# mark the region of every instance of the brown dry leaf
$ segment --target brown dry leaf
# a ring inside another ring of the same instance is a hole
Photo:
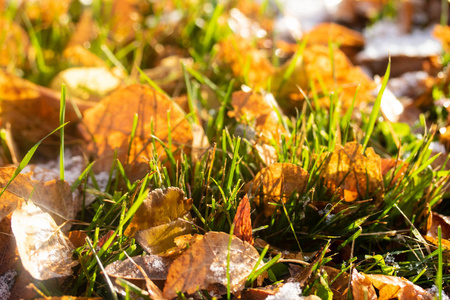
[[[370,281],[373,286],[377,289],[378,293],[378,300],[387,300],[397,298],[400,300],[417,299],[430,300],[435,299],[434,295],[429,293],[420,287],[407,280],[404,278],[392,276],[382,275],[378,275],[366,274],[360,273]]]
[[[351,279],[351,287],[352,291],[353,299],[357,300],[361,299],[374,300],[378,300],[377,295],[375,290],[370,280],[361,273],[360,273],[354,268],[352,272]]]
[[[257,152],[263,163],[267,166],[274,164],[278,161],[278,158],[277,151],[273,146],[266,144],[262,143],[264,144],[255,144],[254,147]]]
[[[51,82],[50,87],[55,90],[60,90],[63,83],[66,84],[66,89],[69,94],[82,100],[98,101],[120,87],[124,78],[123,74],[120,74],[116,68],[116,70],[103,67],[82,67],[78,68],[70,68],[63,71],[56,75],[56,77]]]
[[[0,66],[7,67],[12,67],[23,66],[28,55],[28,51],[30,46],[30,42],[27,34],[25,30],[17,24],[5,18],[0,17]]]
[[[0,219],[1,219],[19,207],[26,200],[30,200],[45,211],[50,213],[58,225],[62,225],[65,221],[74,219],[77,212],[74,208],[79,206],[73,200],[71,189],[68,183],[55,180],[44,182],[37,181],[31,178],[33,174],[31,172],[26,174],[19,174],[9,186],[0,199]],[[4,188],[16,169],[15,167],[5,167],[0,169],[0,188]]]
[[[98,172],[109,170],[113,162],[114,156],[117,149],[117,157],[123,165],[130,163],[127,170],[131,176],[130,180],[137,179],[144,175],[148,170],[148,162],[153,156],[153,139],[151,135],[153,130],[155,136],[167,145],[168,141],[170,124],[172,143],[171,151],[175,153],[175,159],[179,158],[182,150],[189,155],[190,151],[189,147],[193,139],[190,125],[182,109],[166,96],[148,86],[136,84],[117,90],[84,113],[84,127],[80,126],[83,136],[89,141],[87,150],[98,159],[94,167]],[[131,146],[130,155],[127,160],[130,138],[135,114],[139,115],[138,120],[136,135]],[[159,142],[155,141],[157,154],[162,162],[166,157],[165,151]],[[170,120],[167,119],[170,114]]]
[[[393,158],[381,158],[381,163],[382,177],[385,178],[389,173],[392,169],[392,173],[389,175],[392,180],[391,185],[393,185],[399,181],[397,180],[401,180],[407,170],[409,164],[401,160]]]
[[[67,48],[63,51],[63,56],[65,60],[68,64],[72,66],[87,67],[107,67],[106,63],[99,57],[84,47],[79,45],[75,45]]]
[[[25,0],[23,4],[25,13],[30,20],[34,22],[38,22],[45,28],[55,23],[63,22],[64,18],[68,16],[67,15],[70,4],[73,0],[52,1],[54,0],[41,0],[37,1],[31,0]]]
[[[35,279],[42,280],[58,277],[68,276],[72,274],[72,268],[79,262],[72,259],[72,253],[74,248],[60,230],[54,220],[49,214],[44,212],[30,201],[23,203],[21,207],[15,210],[12,215],[11,222],[11,227],[15,237],[20,257],[24,267]]]
[[[382,199],[383,193],[383,178],[381,172],[381,158],[374,151],[371,147],[367,148],[364,155],[362,146],[355,142],[349,142],[343,147],[340,145],[336,145],[334,152],[330,154],[323,153],[319,159],[319,165],[323,163],[322,167],[321,176],[325,181],[325,183],[332,193],[338,192],[341,199],[347,202],[354,201],[358,199],[367,199],[367,197],[374,197],[378,201]]]
[[[18,254],[15,240],[11,228],[11,218],[12,214],[9,215],[0,220],[0,274],[3,274],[8,271],[12,269],[16,269],[15,266],[19,258]]]
[[[442,246],[448,250],[450,249],[450,217],[439,214],[435,212],[431,212],[428,217],[427,226],[427,232],[424,238],[429,242],[437,246],[439,245],[438,234],[438,227],[441,226],[441,238],[442,236],[441,242]]]
[[[37,85],[0,69],[0,92],[2,120],[4,124],[11,123],[11,132],[15,140],[24,151],[28,150],[38,141],[59,126],[60,95],[54,91]],[[66,114],[65,119],[73,124],[77,122],[78,118],[72,105],[68,103],[66,107]],[[89,104],[74,100],[79,110],[82,112],[91,105]],[[68,125],[65,132],[67,136],[75,135],[75,128]],[[40,146],[42,147],[48,141],[52,140],[57,140],[59,146],[59,137],[50,137]],[[59,149],[58,145],[55,149]]]
[[[132,40],[135,36],[136,32],[140,29],[140,24],[142,21],[143,16],[147,12],[145,12],[148,5],[146,1],[138,0],[114,0],[110,9],[110,13],[108,15],[111,19],[111,33],[114,40],[119,43],[123,43]]]
[[[69,240],[75,248],[81,247],[81,246],[85,245],[86,241],[87,235],[85,232],[77,230],[73,231],[70,231],[68,234],[68,238]]]
[[[176,237],[188,234],[192,232],[192,225],[183,220],[176,220],[171,222],[152,227],[148,229],[137,231],[135,234],[135,238],[139,245],[141,245],[146,252],[150,254],[156,254],[163,255],[167,253],[171,253],[176,245],[174,241]]]
[[[106,266],[105,270],[107,275],[116,278],[122,278],[134,284],[143,289],[147,288],[146,287],[145,275],[160,288],[162,288],[163,284],[167,277],[169,267],[173,261],[173,259],[161,257],[156,255],[144,255],[146,256],[132,257],[122,261],[116,261]],[[123,292],[123,288],[115,283],[116,290],[121,293]],[[145,274],[142,273],[136,265],[142,268]]]
[[[69,42],[67,44],[66,49],[68,49],[77,46],[88,46],[91,40],[95,39],[98,35],[99,30],[94,21],[93,16],[93,12],[91,8],[87,8],[83,10],[83,11],[73,33],[70,38]]]
[[[254,242],[252,235],[251,212],[251,208],[248,196],[246,194],[240,202],[233,220],[233,224],[235,225],[234,234],[235,235],[242,240],[247,242],[253,246]]]
[[[444,26],[437,24],[434,27],[433,32],[433,36],[437,38],[441,43],[445,51],[450,51],[450,26]]]
[[[232,36],[218,43],[219,48],[216,58],[219,64],[230,69],[235,77],[242,83],[246,82],[246,84],[255,89],[259,87],[266,87],[268,78],[273,74],[274,69],[273,67],[265,55],[259,50],[252,46],[251,42],[247,39],[237,36]]]
[[[133,236],[138,231],[147,229],[153,227],[171,222],[184,217],[191,209],[193,200],[185,197],[184,193],[181,189],[174,187],[170,187],[166,189],[154,189],[143,202],[134,215],[130,224],[127,228],[124,234],[128,236]]]
[[[300,108],[303,103],[304,96],[299,92],[298,86],[307,94],[311,93],[310,83],[314,85],[317,95],[322,96],[318,104],[325,107],[329,107],[329,97],[325,97],[326,91],[320,88],[323,87],[330,91],[338,91],[339,99],[344,109],[350,107],[358,85],[360,85],[355,102],[357,108],[361,103],[370,101],[374,99],[372,92],[376,86],[374,82],[358,67],[353,65],[342,51],[338,49],[333,49],[333,65],[331,62],[329,54],[329,48],[322,45],[313,45],[305,48],[301,57],[296,63],[295,68],[291,76],[284,83],[283,76],[290,65],[291,61],[287,62],[278,68],[273,77],[272,89],[281,107],[288,111],[292,111],[296,108]]]
[[[305,34],[304,39],[306,39],[308,44],[319,44],[323,45],[328,46],[329,42],[335,43],[338,45],[339,49],[343,51],[347,56],[351,57],[357,54],[365,45],[364,36],[360,33],[343,26],[336,23],[321,23],[316,26],[307,33]]]
[[[270,203],[279,203],[281,198],[285,202],[287,201],[293,192],[302,193],[306,186],[309,176],[308,172],[296,165],[288,163],[276,163],[263,169],[257,174],[253,180],[245,185],[244,190],[251,193],[256,193],[255,199],[254,200],[257,205],[260,205],[260,198],[263,197],[264,213],[266,217],[270,216],[276,211],[276,207]],[[262,186],[262,194],[257,193]]]
[[[198,124],[194,123],[191,124],[193,138],[192,147],[191,158],[194,163],[200,160],[201,158],[207,151],[210,147],[210,144],[207,136],[202,126]]]
[[[276,110],[281,111],[276,102],[270,94],[264,96],[254,92],[249,92],[237,91],[232,94],[232,105],[235,111],[230,111],[228,115],[237,119],[238,121],[253,124],[256,131],[262,134],[266,142],[272,138],[273,138],[277,141],[281,139],[281,134],[285,134],[286,132],[279,119]]]
[[[231,239],[231,245],[229,235],[222,232],[208,232],[203,237],[203,239],[195,243],[184,253],[171,264],[164,289],[164,297],[171,299],[177,296],[177,292],[192,294],[201,289],[207,289],[220,284],[226,287],[227,283],[227,257],[229,254],[230,260],[229,268],[230,284],[230,290],[234,293],[243,289],[246,279],[251,272],[259,258],[259,254],[254,247],[234,236]]]

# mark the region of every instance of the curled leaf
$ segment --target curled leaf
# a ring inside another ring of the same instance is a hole
[[[276,163],[274,164],[262,169],[251,182],[247,183],[243,190],[253,193],[256,193],[254,200],[260,206],[261,196],[263,199],[264,213],[266,217],[270,216],[276,211],[276,207],[273,203],[279,203],[281,199],[285,202],[287,201],[293,192],[302,193],[306,186],[309,176],[308,172],[299,166],[288,163]],[[259,188],[262,188],[262,193],[258,193]]]
[[[240,202],[235,215],[233,222],[235,224],[235,228],[234,233],[236,236],[252,245],[255,243],[252,236],[251,213],[251,209],[249,200],[247,195],[245,195]]]
[[[236,292],[243,289],[246,280],[259,258],[259,254],[254,247],[234,236],[231,239],[230,245],[230,235],[220,232],[208,232],[197,242],[171,264],[163,292],[165,297],[170,299],[176,297],[178,292],[192,294],[201,289],[208,289],[218,284],[225,286],[227,285],[227,258],[228,254],[230,263],[229,268],[230,288],[231,292]]]

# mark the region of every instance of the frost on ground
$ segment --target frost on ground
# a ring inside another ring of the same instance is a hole
[[[439,300],[439,291],[437,286],[435,285],[434,284],[431,288],[427,289],[427,292],[435,296],[437,300],[438,298]],[[450,297],[445,294],[443,290],[442,292],[442,300],[450,300]]]
[[[271,295],[266,298],[266,300],[289,300],[287,299],[294,300],[298,300],[305,299],[300,295],[302,295],[302,291],[300,287],[300,283],[295,282],[297,283],[287,283],[283,285],[275,295]]]
[[[10,292],[14,284],[16,275],[17,275],[16,271],[12,270],[10,270],[1,275],[0,278],[0,299],[9,299],[10,295]]]
[[[371,27],[367,28],[364,32],[366,43],[365,49],[360,53],[358,55],[359,59],[378,59],[390,56],[403,55],[415,57],[423,56],[438,55],[442,52],[442,47],[440,42],[432,36],[432,28],[421,30],[416,29],[411,34],[404,34],[395,22],[387,20],[383,20],[376,23]]]

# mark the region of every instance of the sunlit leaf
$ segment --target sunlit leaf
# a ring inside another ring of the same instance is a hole
[[[156,189],[151,192],[136,212],[130,224],[125,231],[125,235],[132,236],[138,231],[165,224],[176,220],[183,217],[188,213],[192,206],[192,199],[187,199],[181,189],[174,187],[170,187],[166,189]]]
[[[0,17],[0,26],[1,30],[0,35],[0,66],[12,68],[11,67],[15,66],[23,66],[27,58],[30,45],[30,41],[24,29],[17,24],[5,18]]]
[[[362,146],[355,142],[350,142],[343,146],[337,145],[334,152],[330,154],[322,154],[319,160],[323,164],[321,174],[325,181],[326,186],[333,192],[338,192],[341,199],[347,202],[355,201],[357,199],[369,199],[366,197],[375,197],[379,202],[383,194],[383,180],[381,172],[381,159],[369,146],[364,154]]]
[[[170,129],[171,145],[170,151],[174,153],[175,159],[181,155],[181,149],[189,155],[190,150],[188,146],[192,145],[192,134],[190,125],[182,109],[167,97],[148,86],[142,85],[133,85],[117,90],[84,113],[84,126],[79,126],[89,143],[86,149],[98,160],[93,168],[97,171],[109,171],[114,159],[116,149],[118,158],[124,166],[128,160],[130,165],[127,169],[130,175],[136,179],[141,178],[148,170],[148,162],[153,156],[153,142],[155,142],[156,151],[161,161],[167,157],[163,147],[160,142],[153,139],[152,133],[169,148],[169,131]],[[135,113],[138,117],[137,131],[129,149],[130,139]]]
[[[251,213],[251,209],[249,200],[247,195],[245,195],[240,202],[235,215],[233,222],[235,224],[235,228],[233,233],[242,240],[247,242],[253,246],[254,242],[252,235]]]
[[[209,232],[204,235],[202,240],[198,241],[171,264],[164,289],[164,296],[167,298],[175,298],[178,292],[192,294],[201,289],[207,289],[217,284],[227,286],[227,256],[229,251],[230,259],[229,275],[230,279],[230,289],[233,293],[243,289],[246,280],[259,258],[259,254],[254,247],[234,236],[231,240],[231,245],[229,245],[230,237],[228,234],[220,232]]]
[[[16,241],[20,257],[24,268],[36,279],[43,280],[58,277],[62,277],[71,275],[72,271],[71,267],[75,266],[78,262],[72,259],[72,255],[73,247],[67,239],[62,233],[53,219],[49,214],[44,212],[30,201],[22,204],[21,208],[17,208],[12,214],[11,225]]]
[[[276,111],[281,111],[272,95],[268,94],[264,96],[253,92],[249,92],[237,91],[232,94],[232,105],[235,111],[231,111],[227,114],[231,117],[235,117],[240,122],[246,123],[254,127],[257,133],[261,133],[267,141],[273,138],[276,140],[280,140],[282,134],[286,133],[281,121]]]
[[[254,201],[260,206],[261,198],[262,196],[263,200],[264,213],[266,217],[271,216],[275,211],[277,207],[270,203],[279,203],[281,198],[285,202],[287,201],[293,192],[303,193],[309,177],[309,173],[299,166],[288,163],[276,163],[274,164],[262,169],[251,182],[247,183],[244,190],[251,192],[252,194],[256,193]],[[263,193],[258,193],[260,187]]]

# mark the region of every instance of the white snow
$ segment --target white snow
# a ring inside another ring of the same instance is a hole
[[[366,46],[364,50],[358,54],[358,59],[369,59],[373,60],[387,57],[401,55],[419,57],[438,55],[442,52],[442,47],[440,42],[432,36],[432,27],[422,30],[416,29],[409,34],[404,34],[396,23],[390,20],[382,20],[365,29],[363,33],[366,41]]]
[[[275,295],[271,295],[266,298],[266,300],[298,300],[305,299],[300,295],[302,295],[302,291],[300,287],[300,283],[295,282],[297,283],[285,283],[279,290]]]

